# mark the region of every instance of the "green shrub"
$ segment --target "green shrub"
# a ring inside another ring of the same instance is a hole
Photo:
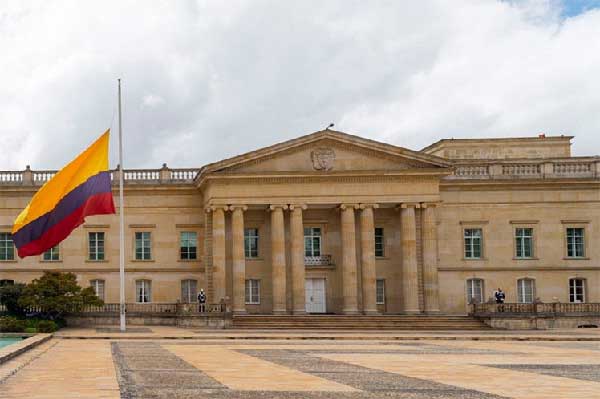
[[[38,332],[36,328],[28,327],[26,327],[24,331],[26,333],[36,333]]]
[[[19,305],[19,300],[22,295],[25,288],[25,284],[18,284],[5,285],[0,287],[0,303],[6,307],[8,314],[16,316],[22,316],[26,313],[22,306]]]
[[[26,323],[24,320],[20,320],[14,317],[8,316],[0,317],[0,332],[24,332],[26,327]]]
[[[48,333],[55,332],[58,328],[57,323],[51,320],[40,320],[37,327],[37,331],[41,333]]]

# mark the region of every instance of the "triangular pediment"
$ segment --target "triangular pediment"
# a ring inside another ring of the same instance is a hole
[[[212,173],[267,173],[288,172],[327,173],[359,171],[398,171],[412,169],[445,169],[451,165],[447,161],[437,157],[417,152],[407,149],[331,130],[325,130],[251,152],[232,158],[208,165],[201,171],[201,175]]]

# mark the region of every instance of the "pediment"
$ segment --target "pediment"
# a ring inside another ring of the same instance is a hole
[[[213,164],[206,166],[200,174],[213,173],[269,173],[286,172],[329,173],[359,171],[398,171],[412,169],[444,169],[450,166],[448,162],[440,158],[420,153],[400,147],[365,139],[340,132],[326,130],[255,151]]]

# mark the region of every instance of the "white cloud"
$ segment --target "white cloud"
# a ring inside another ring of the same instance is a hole
[[[125,167],[197,166],[317,130],[332,122],[341,130],[417,149],[443,137],[535,136],[539,132],[577,135],[573,152],[581,154],[599,153],[600,103],[600,12],[594,9],[570,18],[561,17],[561,2],[549,0],[514,1],[436,0],[417,2],[379,1],[177,1],[121,2],[4,2],[0,15],[0,131],[2,153],[0,168],[59,168],[110,125],[115,129],[116,79],[123,78]]]

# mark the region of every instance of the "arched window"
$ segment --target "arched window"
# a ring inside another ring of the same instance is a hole
[[[585,279],[581,278],[570,278],[569,281],[569,302],[574,303],[582,303],[586,301],[586,283]]]
[[[193,303],[196,301],[197,291],[197,280],[191,279],[181,280],[181,303]]]
[[[105,280],[96,279],[95,280],[91,280],[90,283],[91,286],[94,290],[97,297],[103,301],[105,300]]]
[[[151,280],[136,280],[136,301],[139,303],[149,303],[152,301],[151,288]]]
[[[519,303],[533,303],[535,296],[535,280],[528,278],[524,278],[517,281],[517,299]]]
[[[467,303],[471,304],[476,303],[484,303],[484,283],[483,279],[474,278],[467,280]]]

